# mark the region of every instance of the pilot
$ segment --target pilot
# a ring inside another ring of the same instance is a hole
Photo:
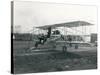
[[[38,36],[39,42],[41,44],[42,44],[44,39],[44,35],[42,34]]]
[[[48,36],[44,35],[43,40],[43,44],[47,41],[47,37]]]

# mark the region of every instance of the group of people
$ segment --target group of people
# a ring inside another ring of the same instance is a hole
[[[36,49],[38,46],[38,44],[43,44],[48,40],[46,39],[50,38],[51,34],[51,27],[49,27],[48,30],[47,35],[41,34],[37,36],[39,37],[37,37],[39,41],[38,40],[35,44]]]
[[[47,36],[43,34],[39,35],[38,35],[37,39],[38,37],[38,40],[35,44],[36,49],[38,46],[38,44],[44,44],[47,40]]]

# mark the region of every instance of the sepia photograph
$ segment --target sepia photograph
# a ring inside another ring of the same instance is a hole
[[[97,7],[93,5],[85,5],[71,4],[43,2],[25,1],[14,1],[12,2],[11,3],[11,48],[12,46],[11,53],[11,70],[13,74],[35,73],[50,72],[69,71],[84,70],[97,69],[98,65],[97,64],[97,50],[98,44],[97,35],[98,37],[97,30]]]

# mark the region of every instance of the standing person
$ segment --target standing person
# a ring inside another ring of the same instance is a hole
[[[71,48],[72,46],[71,42],[72,40],[71,35],[70,37],[69,35],[68,41],[70,42],[69,45]]]
[[[49,27],[48,30],[47,34],[47,38],[50,38],[51,34],[51,27]]]
[[[40,33],[38,36],[39,42],[41,45],[41,41],[42,39]]]
[[[41,34],[41,39],[40,37],[41,41],[41,44],[44,44],[45,37],[44,34]]]
[[[43,44],[47,41],[47,37],[48,36],[44,35],[43,42]]]

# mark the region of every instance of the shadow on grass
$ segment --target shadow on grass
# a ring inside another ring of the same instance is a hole
[[[75,59],[76,58],[77,59],[82,57],[80,55],[68,52],[66,53],[67,52],[62,53],[64,52],[55,52],[57,53],[43,54],[34,55],[24,56],[15,56],[14,60],[15,58],[14,63],[15,61],[15,67],[21,67],[19,66],[26,64],[24,65],[31,63],[36,64],[40,62],[44,62],[53,60],[57,60],[68,59]]]
[[[77,58],[81,58],[81,56],[80,55],[69,52],[58,52],[60,53],[56,53],[50,54],[51,55],[47,58],[52,59],[68,59],[66,58],[70,59],[68,58],[72,59]]]

